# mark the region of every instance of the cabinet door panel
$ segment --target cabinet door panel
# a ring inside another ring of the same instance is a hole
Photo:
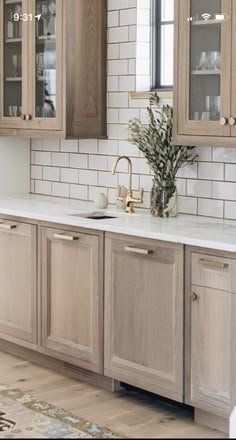
[[[232,27],[231,12],[231,0],[180,0],[177,5],[179,18],[178,25],[178,85],[176,85],[178,89],[178,134],[181,135],[230,137],[231,130],[226,120],[230,117],[231,81],[231,72],[229,58],[229,53],[231,46],[231,31]],[[225,124],[221,125],[221,118],[226,118]]]
[[[95,371],[101,371],[102,365],[102,354],[101,347],[103,335],[102,312],[102,292],[98,270],[99,237],[50,229],[43,229],[43,236],[43,330],[43,345],[55,358],[57,352],[75,359],[77,364]],[[70,241],[67,237],[75,239]]]
[[[27,81],[28,77],[27,64],[28,32],[27,23],[19,20],[14,20],[15,13],[20,18],[21,14],[27,13],[27,0],[21,0],[14,2],[10,2],[7,0],[0,0],[0,128],[27,128],[27,121],[22,119],[22,115],[26,114],[27,110]]]
[[[0,338],[8,340],[9,336],[15,339],[11,340],[20,344],[26,342],[33,344],[37,342],[36,328],[37,324],[36,313],[36,288],[37,284],[36,271],[36,226],[3,221],[0,225]],[[12,230],[6,228],[11,225],[16,226]]]
[[[183,396],[182,384],[183,380],[183,273],[183,257],[182,250],[159,246],[154,242],[129,242],[122,239],[106,239],[105,332],[105,373],[111,377],[166,396],[181,401]],[[152,254],[146,256],[136,252],[137,247],[146,250],[151,250]]]
[[[209,410],[209,405],[215,409],[219,408],[229,414],[231,403],[231,315],[234,303],[231,299],[235,296],[228,292],[202,287],[193,286],[192,288],[197,296],[197,300],[192,302],[191,313],[191,402],[194,406]]]

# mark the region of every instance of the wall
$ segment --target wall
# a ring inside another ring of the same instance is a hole
[[[130,118],[138,117],[145,122],[147,101],[143,99],[131,99],[131,91],[147,89],[150,79],[150,0],[108,0],[108,141],[84,140],[76,141],[32,140],[31,147],[31,192],[36,193],[76,199],[93,201],[99,192],[105,193],[113,205],[116,200],[117,186],[128,184],[126,161],[121,162],[116,176],[111,176],[111,170],[116,157],[123,154],[128,155],[132,158],[134,170],[133,187],[137,192],[142,186],[145,190],[144,207],[149,209],[150,203],[150,192],[152,181],[150,169],[136,147],[131,145],[127,142],[128,134],[127,123]],[[199,162],[193,166],[184,168],[178,173],[179,211],[185,213],[225,218],[236,219],[236,149],[214,148],[206,147],[199,149]]]
[[[3,196],[12,195],[10,194],[20,195],[29,193],[30,189],[30,140],[26,139],[17,140],[14,138],[0,138],[0,195]]]

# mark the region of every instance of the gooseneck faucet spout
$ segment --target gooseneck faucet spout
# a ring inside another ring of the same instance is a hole
[[[117,158],[116,162],[115,162],[112,170],[112,174],[115,175],[118,163],[123,159],[128,161],[128,165],[129,181],[129,185],[128,194],[131,198],[132,196],[132,164],[131,159],[127,156],[121,156]]]

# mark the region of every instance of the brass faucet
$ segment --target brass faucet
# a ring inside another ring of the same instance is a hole
[[[129,184],[129,187],[128,192],[126,197],[121,196],[121,188],[119,185],[118,190],[118,195],[117,199],[120,201],[125,201],[126,205],[126,207],[125,211],[128,213],[133,213],[135,212],[134,208],[134,204],[136,203],[141,204],[143,203],[143,199],[144,191],[145,190],[141,189],[140,194],[140,198],[134,198],[133,196],[132,183],[132,164],[131,159],[127,156],[121,156],[117,158],[116,162],[115,162],[112,170],[112,174],[115,175],[116,169],[118,164],[120,160],[124,159],[128,161]]]

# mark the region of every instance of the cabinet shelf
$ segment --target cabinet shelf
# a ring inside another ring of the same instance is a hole
[[[217,76],[221,75],[221,71],[219,70],[192,70],[192,75],[207,76],[211,75],[215,75]]]
[[[213,19],[209,20],[199,20],[193,21],[191,22],[192,26],[209,26],[216,27],[214,26],[220,27],[223,22],[223,20],[218,20]]]
[[[6,40],[5,38],[5,42],[6,44],[13,43],[11,44],[16,43],[22,43],[22,38],[7,38]]]
[[[21,82],[22,81],[22,77],[7,77],[9,78],[5,78],[5,82]]]
[[[42,42],[46,41],[51,40],[55,41],[56,40],[56,36],[54,35],[43,35],[41,36],[37,36],[37,41],[44,41]]]
[[[5,0],[5,4],[8,5],[21,3],[21,0]]]

